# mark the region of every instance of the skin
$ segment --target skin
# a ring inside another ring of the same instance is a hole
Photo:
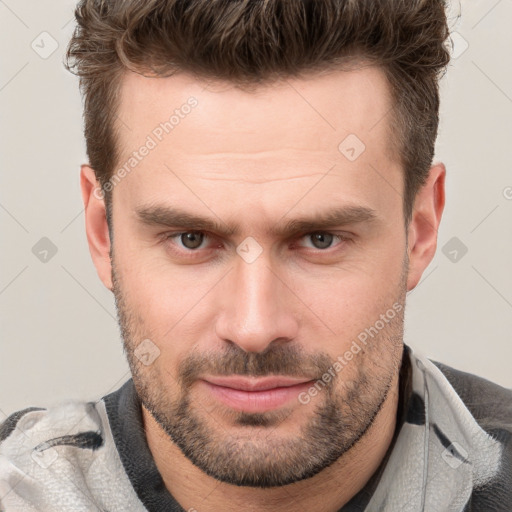
[[[194,95],[199,104],[113,189],[113,246],[109,237],[104,201],[98,197],[94,171],[84,164],[81,179],[90,251],[100,278],[115,295],[128,358],[136,387],[143,401],[143,416],[148,444],[167,488],[185,509],[282,511],[294,506],[313,511],[336,511],[360,490],[379,466],[390,444],[396,424],[398,376],[403,346],[403,309],[377,333],[307,405],[295,399],[280,408],[257,415],[236,411],[214,399],[200,378],[210,374],[283,375],[316,378],[350,348],[355,339],[395,305],[404,305],[406,293],[416,286],[435,252],[438,228],[444,205],[444,164],[431,167],[428,179],[416,196],[413,215],[406,231],[403,213],[403,170],[389,147],[390,93],[383,72],[374,66],[291,79],[245,91],[226,83],[203,82],[185,73],[155,80],[128,72],[123,78],[119,116],[120,166],[172,112]],[[183,227],[148,224],[155,206],[176,208],[217,222],[221,228],[233,227],[232,233],[210,232],[198,250],[187,249],[174,234],[199,229],[194,223]],[[372,218],[349,218],[333,227],[314,223],[315,228],[286,236],[275,229],[296,218],[314,219],[333,208],[357,208],[372,212]],[[355,161],[349,161],[337,148],[348,134],[356,134],[367,148]],[[144,338],[157,347],[160,355],[149,365],[142,364],[133,353]],[[249,264],[235,250],[248,237],[255,239],[263,252]],[[330,247],[317,249],[309,235],[317,231],[336,234]],[[258,474],[268,477],[262,488],[255,484]]]

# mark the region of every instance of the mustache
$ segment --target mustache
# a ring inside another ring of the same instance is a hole
[[[205,375],[226,376],[234,375],[259,377],[273,375],[303,378],[307,380],[318,380],[333,364],[331,357],[325,353],[309,354],[296,345],[270,345],[265,351],[258,353],[245,351],[235,344],[231,344],[221,351],[208,351],[189,355],[180,365],[178,376],[181,385],[186,389],[195,381]]]

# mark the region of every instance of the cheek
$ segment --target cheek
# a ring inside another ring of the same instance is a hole
[[[393,243],[381,244],[375,248],[357,252],[355,256],[331,269],[301,269],[291,276],[294,292],[323,322],[339,335],[350,332],[366,323],[375,321],[400,297],[403,289],[405,248],[400,239]]]
[[[358,371],[362,369],[361,365],[369,365],[371,372],[375,371],[375,365],[387,368],[392,364],[394,350],[393,347],[403,339],[401,310],[403,312],[403,287],[400,271],[394,277],[389,276],[389,281],[378,287],[374,280],[365,280],[363,285],[361,280],[345,280],[344,286],[338,290],[339,301],[330,300],[325,303],[325,308],[329,308],[330,316],[329,326],[336,334],[329,337],[322,348],[328,352],[334,361],[341,357],[344,375],[347,381],[357,377]]]
[[[201,340],[206,337],[204,330],[213,324],[212,319],[215,309],[215,302],[208,292],[212,290],[218,280],[216,272],[200,270],[192,265],[180,267],[171,265],[158,249],[133,248],[129,247],[123,254],[120,249],[115,258],[117,272],[121,277],[124,298],[126,302],[126,308],[137,321],[137,337],[150,338],[158,347],[161,354],[160,361],[170,368],[175,366],[176,360],[186,356],[189,351]]]
[[[315,329],[310,335],[322,339],[322,349],[336,357],[349,350],[352,342],[365,337],[365,332],[373,327],[378,322],[377,327],[380,331],[381,323],[381,315],[388,315],[388,319],[382,332],[384,336],[389,332],[389,319],[396,316],[394,306],[400,299],[398,281],[394,281],[392,287],[379,290],[374,281],[361,282],[355,279],[346,279],[337,287],[330,287],[329,297],[324,294],[315,300],[310,301],[311,309],[316,315],[309,315],[312,321],[306,331],[312,331],[313,322],[320,326],[321,330]]]

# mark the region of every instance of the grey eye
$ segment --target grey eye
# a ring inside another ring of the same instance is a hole
[[[202,243],[204,239],[204,234],[199,232],[189,232],[180,234],[180,240],[184,247],[188,249],[195,249],[199,247]]]
[[[311,241],[314,247],[318,249],[324,249],[330,247],[332,244],[334,237],[333,235],[328,233],[319,232],[309,235]]]

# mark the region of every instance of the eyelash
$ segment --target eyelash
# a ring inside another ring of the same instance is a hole
[[[324,249],[313,248],[309,247],[301,247],[304,249],[320,253],[328,253],[339,246],[352,241],[352,239],[344,235],[325,231],[316,231],[307,233],[296,238],[296,240],[300,240],[318,233],[323,234],[332,235],[334,239],[339,242]],[[205,232],[191,230],[189,231],[185,231],[163,234],[164,241],[168,242],[174,239],[179,240],[183,234],[192,233],[203,234],[205,238],[204,237],[203,243],[210,239],[214,239],[214,237]],[[180,252],[189,256],[195,253],[199,254],[204,248],[189,249],[184,247],[182,247],[175,252]],[[217,248],[222,247],[220,241]]]

